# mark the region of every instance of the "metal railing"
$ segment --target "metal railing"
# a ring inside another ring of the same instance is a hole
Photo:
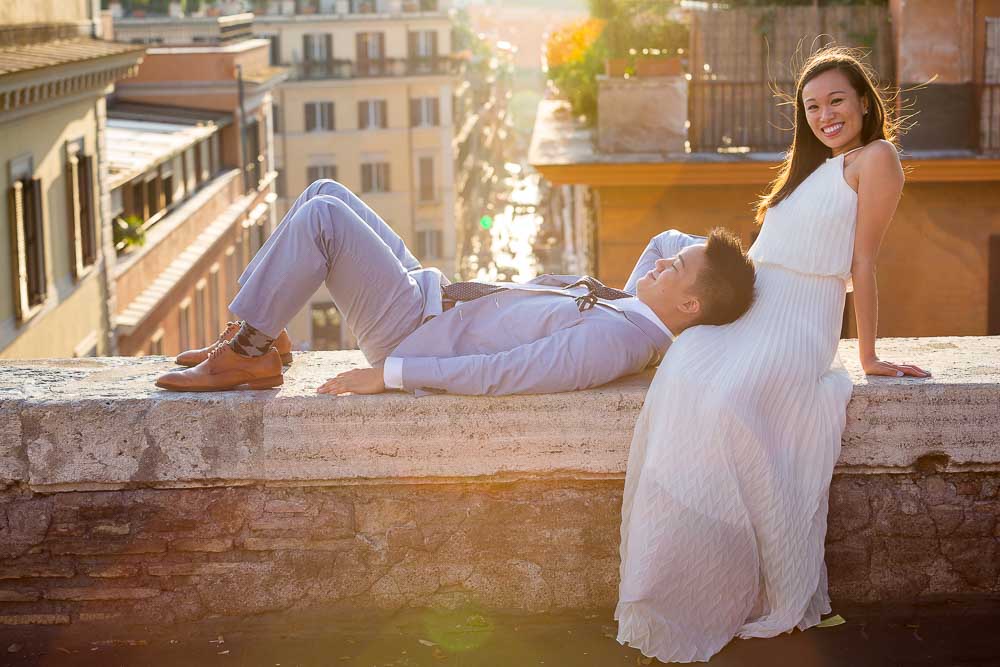
[[[995,154],[1000,153],[1000,84],[983,84],[978,87],[977,94],[979,105],[979,152],[986,154]]]
[[[780,105],[780,100],[774,96],[771,86],[766,82],[748,82],[705,80],[689,81],[688,118],[690,122],[688,134],[691,152],[779,152],[787,149],[792,139],[793,110],[791,106]],[[794,90],[794,83],[784,82],[777,84],[781,90]]]
[[[351,60],[337,59],[325,61],[307,61],[290,65],[292,76],[298,80],[313,80],[391,77],[426,75],[443,75],[456,74],[459,70],[461,60],[446,56],[422,58],[389,58],[366,60]]]

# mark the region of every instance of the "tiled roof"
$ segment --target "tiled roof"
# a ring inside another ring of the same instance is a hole
[[[38,43],[0,49],[0,77],[28,71],[68,64],[95,60],[108,57],[131,53],[142,53],[145,47],[88,38],[71,39]]]

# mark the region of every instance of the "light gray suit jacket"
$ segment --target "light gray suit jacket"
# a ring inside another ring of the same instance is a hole
[[[524,284],[496,283],[508,289],[471,301],[457,303],[451,310],[441,313],[441,299],[428,294],[424,315],[432,317],[401,342],[389,356],[402,359],[402,389],[421,395],[428,393],[482,394],[551,393],[583,389],[601,385],[659,362],[672,341],[656,323],[634,312],[625,312],[607,300],[581,313],[574,298],[588,292],[585,287],[562,289],[581,277],[546,274]],[[636,264],[624,290],[635,295],[636,282],[652,268],[657,259],[671,257],[688,245],[703,242],[703,238],[669,230],[653,238]]]

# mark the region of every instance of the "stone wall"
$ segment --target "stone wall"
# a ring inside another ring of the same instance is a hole
[[[129,621],[168,623],[206,617],[314,607],[344,610],[466,606],[534,612],[612,607],[617,597],[621,480],[538,482],[288,488],[250,487],[134,490],[40,494],[11,489],[0,496],[7,510],[0,556],[0,624]],[[833,597],[854,602],[915,598],[938,593],[998,593],[998,477],[977,473],[950,475],[837,475],[832,486],[827,555]]]
[[[0,370],[0,624],[50,624],[131,620],[164,622],[312,607],[344,611],[440,605],[526,611],[612,607],[617,596],[618,534],[625,458],[634,422],[651,375],[643,374],[598,389],[570,394],[498,398],[381,396],[334,399],[313,393],[323,379],[362,360],[357,353],[298,353],[281,390],[193,396],[156,391],[148,381],[171,364],[163,358],[6,362]],[[841,352],[856,381],[840,462],[831,487],[827,555],[832,596],[842,601],[917,600],[938,594],[1000,594],[1000,418],[1000,338],[884,341],[884,356],[927,365],[935,371],[934,380],[863,379],[850,341]]]

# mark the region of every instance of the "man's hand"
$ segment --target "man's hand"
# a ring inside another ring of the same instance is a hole
[[[378,394],[386,391],[382,367],[376,368],[354,369],[339,374],[335,377],[328,380],[317,389],[317,393],[339,395],[347,393],[358,394]]]

